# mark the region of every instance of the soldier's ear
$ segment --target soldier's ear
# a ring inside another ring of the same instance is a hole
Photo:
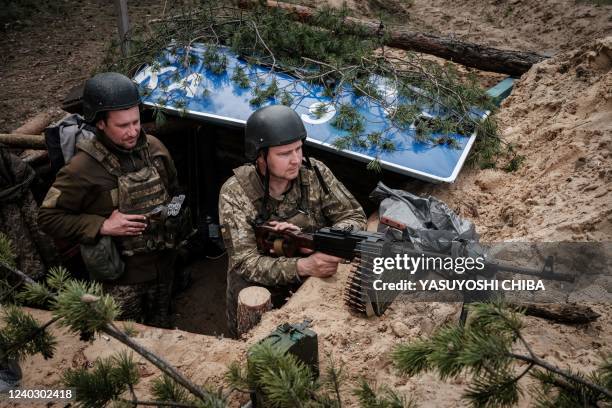
[[[96,128],[101,131],[103,131],[105,129],[106,125],[106,120],[103,118],[96,122]]]
[[[266,155],[268,151],[267,149],[264,149],[260,150],[255,161],[258,166],[262,166],[265,167],[266,161],[266,159],[264,155]]]

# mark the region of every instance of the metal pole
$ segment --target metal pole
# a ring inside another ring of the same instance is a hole
[[[118,21],[118,28],[119,38],[122,55],[125,57],[127,57],[129,53],[129,45],[128,41],[127,34],[129,30],[129,18],[128,13],[127,0],[114,0]]]

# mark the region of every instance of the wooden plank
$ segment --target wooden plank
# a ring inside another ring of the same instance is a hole
[[[130,28],[128,10],[127,4],[127,0],[115,0],[115,7],[117,14],[118,28],[119,38],[121,49],[122,54],[125,58],[129,53],[129,44],[127,36],[128,32]]]

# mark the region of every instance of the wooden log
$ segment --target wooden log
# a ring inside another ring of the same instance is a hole
[[[53,117],[49,112],[42,112],[29,119],[21,126],[13,131],[12,133],[22,134],[29,135],[34,135],[41,134],[44,130],[51,122]]]
[[[526,315],[535,316],[560,323],[575,324],[583,324],[592,322],[601,316],[589,307],[584,305],[563,303],[542,303],[520,302],[515,303],[510,303],[510,307],[524,309]]]
[[[0,143],[10,147],[16,148],[29,149],[46,149],[45,139],[43,135],[25,134],[12,133],[10,134],[0,134]]]
[[[260,322],[262,314],[272,309],[271,294],[267,289],[257,286],[251,286],[241,290],[238,297],[237,318],[237,331],[239,336],[247,332]]]
[[[382,28],[379,22],[366,21],[352,17],[345,17],[346,26],[355,27],[369,36],[379,36],[383,33],[387,34],[386,45],[392,47],[434,55],[463,65],[485,71],[496,72],[518,77],[529,70],[531,66],[542,61],[548,57],[535,53],[500,49],[431,34],[400,29],[394,29]],[[268,0],[266,2],[267,7],[284,10],[295,20],[309,24],[313,23],[316,15],[316,10],[309,7]],[[241,7],[246,8],[252,7],[260,2],[251,0],[242,0],[240,3]]]

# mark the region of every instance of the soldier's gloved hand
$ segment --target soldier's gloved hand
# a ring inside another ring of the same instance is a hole
[[[100,229],[100,235],[121,236],[136,236],[142,234],[146,227],[146,218],[144,215],[132,214],[124,214],[115,209],[110,216],[110,217],[105,220]]]
[[[303,277],[308,276],[313,276],[323,278],[329,277],[336,273],[338,265],[343,259],[320,252],[314,252],[310,256],[298,260],[297,267],[298,271],[298,275]]]

